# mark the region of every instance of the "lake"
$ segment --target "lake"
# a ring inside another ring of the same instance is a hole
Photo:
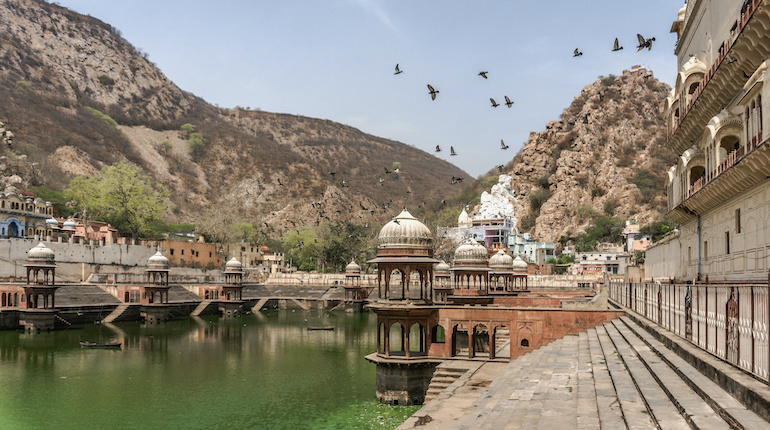
[[[183,318],[160,324],[126,323],[74,326],[67,330],[43,333],[0,332],[0,429],[52,428],[127,428],[283,429],[394,428],[420,407],[393,407],[375,402],[375,366],[362,357],[376,350],[376,317],[373,313],[351,314],[340,312],[275,310],[230,318],[216,316]],[[120,340],[124,344],[120,350],[82,349],[79,340],[100,341]],[[308,326],[336,326],[335,331],[307,331]]]

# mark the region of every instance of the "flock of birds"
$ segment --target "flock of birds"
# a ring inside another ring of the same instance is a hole
[[[637,34],[638,43],[637,52],[641,51],[645,48],[651,50],[655,38],[644,38],[641,34]],[[434,102],[441,91],[435,89],[431,84],[427,84],[428,94]],[[612,50],[613,53],[624,49],[620,44],[618,38],[615,38]],[[464,178],[452,176],[450,180],[450,184],[455,185],[463,182]],[[505,94],[503,104],[510,108],[514,105],[514,102]],[[484,79],[488,79],[489,71],[480,71],[477,75]],[[573,57],[579,57],[584,54],[578,47],[573,51]],[[394,75],[399,75],[405,72],[396,63]],[[501,138],[500,145],[500,150],[508,150],[509,146]],[[490,97],[491,106],[494,108],[501,106],[494,98]],[[450,156],[457,156],[458,154],[453,146],[450,146]],[[394,172],[398,173],[399,169],[389,170],[386,166],[384,169],[386,175]],[[389,203],[381,205],[383,210],[387,210],[392,202],[392,198]],[[379,185],[384,186],[385,181],[381,175],[378,179]],[[349,186],[346,180],[341,180],[342,187],[345,188]],[[504,165],[498,165],[497,168],[501,174],[504,169]],[[373,215],[376,209],[365,208],[362,204],[362,209],[369,210]],[[436,145],[435,152],[437,153],[442,151],[440,145]],[[319,202],[314,202],[311,206],[316,207],[322,204]],[[334,179],[336,172],[332,171],[328,173]],[[278,186],[284,185],[278,178]],[[441,200],[442,204],[446,204],[446,200]],[[322,218],[330,219],[322,214]],[[729,62],[735,61],[728,57]],[[266,223],[264,223],[266,228],[270,226]],[[406,193],[412,193],[408,189]],[[337,214],[341,213],[338,209]],[[404,197],[404,201],[408,198]],[[353,210],[352,205],[350,210]]]

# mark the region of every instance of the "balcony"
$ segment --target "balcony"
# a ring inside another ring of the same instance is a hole
[[[701,214],[715,207],[723,202],[744,192],[754,186],[770,178],[770,144],[767,140],[758,144],[760,134],[752,138],[748,144],[733,151],[718,165],[716,170],[708,173],[700,178],[688,189],[684,201],[680,203],[668,214],[670,218],[680,223],[685,223],[693,219],[696,215]]]
[[[719,54],[690,100],[682,109],[679,119],[674,122],[671,133],[668,138],[668,145],[674,152],[681,154],[697,140],[710,119],[726,107],[749,79],[744,73],[754,71],[770,54],[770,40],[767,36],[766,28],[770,27],[770,8],[767,0],[750,0],[746,10],[742,15],[737,28],[719,49]],[[729,54],[736,62],[724,61]]]

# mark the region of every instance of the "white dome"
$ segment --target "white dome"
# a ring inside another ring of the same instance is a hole
[[[514,259],[513,263],[513,267],[514,271],[527,271],[528,264],[519,256],[518,256]]]
[[[466,210],[464,208],[462,212],[459,216],[458,219],[458,225],[461,225],[466,224],[470,222],[470,218]]]
[[[243,266],[241,262],[239,261],[234,257],[232,259],[227,262],[225,266],[225,270],[230,271],[241,271]]]
[[[506,270],[510,270],[513,266],[514,259],[504,251],[501,249],[494,255],[490,258],[489,263],[490,268]]]
[[[148,267],[155,269],[165,269],[169,267],[169,260],[159,251],[148,259]]]
[[[350,260],[352,261],[347,265],[345,269],[346,273],[360,273],[361,269],[361,268],[354,260]]]
[[[57,226],[58,228],[59,222],[55,218],[51,218],[46,220],[46,224],[52,226]]]
[[[435,274],[436,273],[446,274],[449,273],[450,267],[447,263],[442,260],[441,262],[437,264],[434,270]]]
[[[485,246],[480,244],[474,240],[469,238],[456,249],[454,255],[454,260],[455,264],[474,265],[487,266],[487,262],[488,252]]]
[[[27,260],[30,261],[52,264],[55,260],[55,254],[52,250],[48,248],[41,242],[39,244],[28,251]]]
[[[74,228],[76,224],[75,223],[72,219],[69,219],[63,223],[63,227],[66,228]]]
[[[379,248],[411,248],[432,249],[432,235],[430,229],[404,209],[399,215],[385,225],[381,230],[378,238]]]

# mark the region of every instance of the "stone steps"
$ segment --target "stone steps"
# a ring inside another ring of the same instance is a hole
[[[431,379],[424,402],[427,403],[441,393],[467,371],[466,369],[447,367],[437,367]]]
[[[461,418],[447,428],[472,429],[545,429],[564,428],[587,429],[692,429],[711,430],[737,428],[742,429],[770,429],[769,423],[743,405],[631,320],[624,317],[575,335],[567,336],[512,361],[482,393]]]

